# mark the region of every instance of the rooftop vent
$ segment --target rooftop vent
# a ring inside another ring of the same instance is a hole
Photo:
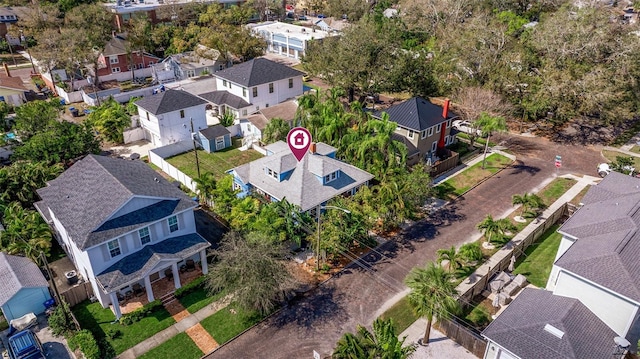
[[[565,333],[559,329],[549,324],[546,324],[544,328],[544,330],[555,336],[560,339],[562,339]]]

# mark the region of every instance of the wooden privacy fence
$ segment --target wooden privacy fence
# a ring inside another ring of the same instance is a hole
[[[88,299],[93,296],[93,291],[92,287],[90,283],[85,281],[74,286],[65,291],[60,293],[60,296],[72,307],[83,301]]]
[[[481,335],[454,321],[450,320],[439,320],[435,326],[448,337],[452,339],[473,354],[480,358],[483,357],[486,349],[487,343]]]

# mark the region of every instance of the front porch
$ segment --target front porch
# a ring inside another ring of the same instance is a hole
[[[150,302],[146,287],[142,287],[140,293],[134,293],[130,287],[126,287],[118,293],[122,300],[118,300],[119,310],[122,315],[132,312]],[[177,290],[173,278],[167,276],[151,281],[152,294],[153,299],[160,299]],[[186,266],[179,270],[179,279],[181,286],[189,283],[201,276],[205,274],[200,263],[196,262],[193,269],[187,269]],[[113,303],[109,307],[117,317],[118,314],[114,308]]]

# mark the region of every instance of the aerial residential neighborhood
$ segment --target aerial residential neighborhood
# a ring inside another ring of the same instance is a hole
[[[0,5],[0,245],[0,353],[5,359],[318,358],[454,358],[458,359],[637,358],[640,347],[640,313],[638,210],[640,206],[640,100],[637,95],[640,49],[637,4],[630,1],[405,1],[346,3],[338,0],[282,2],[133,0],[38,2],[16,0]]]

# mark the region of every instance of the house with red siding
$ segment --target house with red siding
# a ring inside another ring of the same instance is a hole
[[[106,45],[98,60],[98,64],[97,75],[101,80],[105,80],[105,75],[108,80],[110,75],[125,73],[129,73],[129,78],[135,77],[146,77],[150,74],[150,70],[140,71],[140,74],[136,74],[136,70],[143,70],[162,60],[151,54],[131,48],[129,43],[122,35],[114,35],[112,39]],[[120,80],[128,78],[126,76],[115,76],[115,78]],[[133,74],[130,73],[133,70]]]

